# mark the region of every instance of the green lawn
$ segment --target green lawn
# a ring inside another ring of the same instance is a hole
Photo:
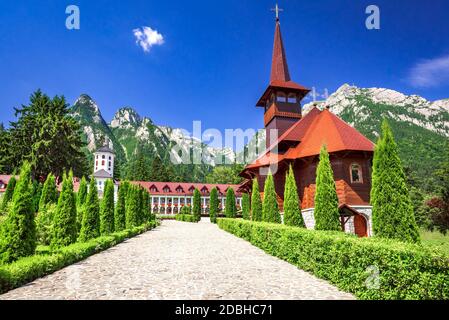
[[[422,243],[431,247],[435,247],[444,252],[448,254],[449,254],[449,233],[445,235],[442,234],[438,232],[433,232],[425,230],[421,230],[420,234],[421,234]]]

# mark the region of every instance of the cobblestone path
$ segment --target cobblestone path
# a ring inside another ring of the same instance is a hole
[[[0,296],[0,299],[354,299],[352,295],[340,291],[332,285],[309,274],[288,263],[267,254],[247,242],[221,230],[216,226],[204,220],[197,224],[173,221],[164,221],[160,227],[122,243],[103,252]]]

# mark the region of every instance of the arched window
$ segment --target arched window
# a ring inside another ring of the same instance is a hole
[[[350,166],[350,175],[351,183],[363,183],[363,178],[361,165],[357,163],[352,163]]]
[[[288,97],[287,102],[290,103],[297,103],[297,99],[295,94],[289,94]]]
[[[278,92],[277,95],[276,99],[278,103],[279,102],[287,102],[287,99],[285,94],[281,92]]]

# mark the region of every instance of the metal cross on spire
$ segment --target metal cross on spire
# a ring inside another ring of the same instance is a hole
[[[276,21],[279,21],[279,12],[283,12],[284,10],[280,8],[279,7],[277,3],[276,2],[275,8],[272,8],[271,11],[274,11],[276,14]]]

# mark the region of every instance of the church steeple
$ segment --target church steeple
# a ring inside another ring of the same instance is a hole
[[[287,82],[291,80],[288,68],[287,60],[283,43],[280,26],[279,18],[277,18],[276,21],[274,40],[271,71],[270,83],[277,81]]]

